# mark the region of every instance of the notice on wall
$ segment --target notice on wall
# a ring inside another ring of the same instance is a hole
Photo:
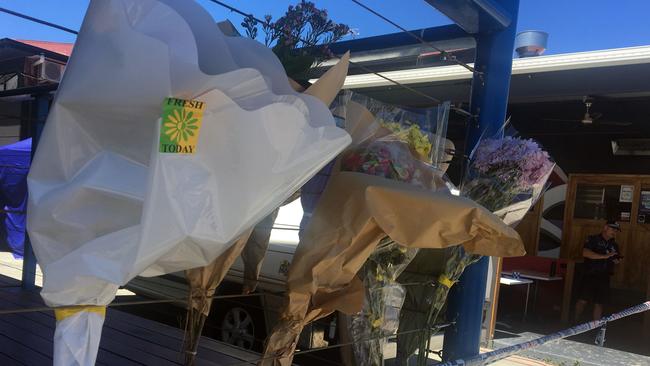
[[[641,190],[640,201],[637,219],[638,223],[645,223],[650,221],[650,190]]]
[[[646,190],[648,191],[641,191],[641,196],[639,208],[639,218],[642,214],[644,217],[644,222],[646,217],[650,217],[650,190]]]
[[[619,200],[619,202],[632,202],[633,198],[634,189],[634,185],[621,185]]]
[[[620,215],[620,221],[625,222],[629,222],[631,217],[631,213],[629,212],[621,212]]]

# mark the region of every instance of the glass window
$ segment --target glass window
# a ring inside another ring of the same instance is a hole
[[[574,217],[575,218],[601,220],[616,220],[629,223],[630,219],[632,205],[630,197],[630,186],[612,185],[595,185],[579,184],[577,188]]]

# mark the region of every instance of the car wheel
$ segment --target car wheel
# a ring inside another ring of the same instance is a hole
[[[222,341],[249,350],[253,348],[255,344],[255,323],[251,314],[246,309],[239,307],[231,307],[225,314],[221,323],[221,328],[220,337]]]

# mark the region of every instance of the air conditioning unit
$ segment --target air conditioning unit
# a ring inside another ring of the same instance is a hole
[[[59,82],[61,79],[65,68],[65,64],[58,61],[47,58],[42,55],[30,57],[27,60],[26,70],[28,75],[27,78],[30,78],[29,84],[33,85],[45,82]]]
[[[646,138],[623,138],[625,139],[612,140],[611,142],[613,155],[618,156],[650,156],[650,139]]]

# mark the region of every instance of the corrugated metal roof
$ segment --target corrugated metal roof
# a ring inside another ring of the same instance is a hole
[[[65,43],[44,41],[32,40],[17,40],[16,41],[29,45],[47,50],[53,52],[66,56],[70,56],[73,49],[74,43]]]

